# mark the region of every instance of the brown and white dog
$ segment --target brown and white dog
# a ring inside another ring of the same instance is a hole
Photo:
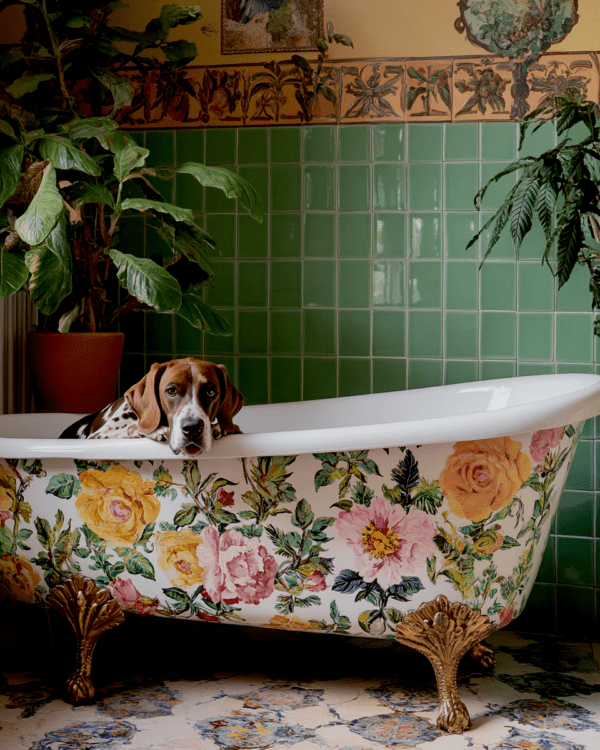
[[[195,456],[210,449],[213,438],[241,432],[232,420],[243,406],[244,398],[230,382],[224,366],[189,357],[153,365],[145,377],[126,391],[125,396],[95,413],[86,416],[71,425],[61,434],[60,438],[90,439],[147,437],[160,442],[168,442],[174,453]]]

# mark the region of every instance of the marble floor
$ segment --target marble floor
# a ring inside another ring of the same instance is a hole
[[[260,749],[287,750],[415,748],[426,750],[597,750],[600,746],[600,644],[499,632],[487,641],[496,651],[497,667],[489,674],[470,664],[460,668],[460,694],[472,717],[472,728],[462,735],[447,735],[436,729],[437,701],[432,669],[424,658],[391,642],[308,633],[296,633],[132,617],[100,640],[94,658],[95,700],[88,706],[72,707],[60,698],[72,651],[69,634],[42,611],[30,607],[16,608],[5,602],[0,604],[0,747],[9,750],[177,750]]]

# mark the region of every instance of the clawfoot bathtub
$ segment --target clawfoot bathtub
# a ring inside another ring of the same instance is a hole
[[[450,732],[463,732],[470,720],[457,692],[456,672],[461,656],[474,647],[489,660],[490,652],[477,644],[516,617],[523,608],[534,581],[584,420],[600,414],[600,376],[575,374],[525,377],[310,402],[245,407],[238,417],[243,433],[217,441],[210,452],[193,460],[176,458],[167,446],[144,439],[84,441],[56,439],[74,415],[43,414],[0,417],[0,579],[12,598],[56,608],[72,623],[78,639],[77,665],[67,687],[72,703],[91,699],[94,689],[89,677],[92,650],[99,635],[123,620],[123,611],[274,628],[393,638],[426,654],[435,669],[440,702],[439,726]]]

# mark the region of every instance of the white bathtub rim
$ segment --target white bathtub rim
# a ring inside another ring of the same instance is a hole
[[[552,384],[577,381],[581,387],[566,393],[531,402],[491,410],[400,422],[307,430],[293,430],[232,435],[214,442],[210,452],[194,458],[200,461],[274,455],[298,455],[306,453],[323,453],[455,442],[531,433],[582,421],[600,415],[600,376],[584,374],[563,374],[544,376],[526,376],[520,379],[543,385],[545,378],[552,378]],[[93,441],[0,437],[0,458],[70,458],[79,460],[179,460],[188,458],[182,454],[175,455],[167,445],[146,439],[97,440]],[[508,378],[402,392],[424,399],[443,388],[449,396],[459,388],[507,387],[515,385],[519,378]],[[18,415],[0,416],[0,435],[10,420],[19,419]],[[67,425],[76,415],[60,415]],[[24,415],[29,418],[49,418],[57,415]],[[338,400],[348,405],[358,396]],[[261,406],[245,408],[258,412]],[[267,406],[285,408],[284,404]]]

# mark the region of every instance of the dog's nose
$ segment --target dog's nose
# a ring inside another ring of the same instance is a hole
[[[187,439],[196,440],[200,438],[204,431],[204,423],[202,420],[198,420],[191,418],[186,418],[181,421],[180,427],[183,434]]]

